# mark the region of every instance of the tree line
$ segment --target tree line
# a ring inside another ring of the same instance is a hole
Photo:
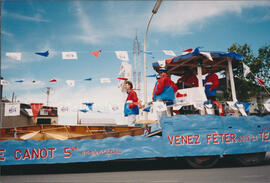
[[[241,45],[237,43],[233,43],[228,49],[229,53],[234,51],[241,54],[244,59],[243,61],[250,69],[253,74],[249,73],[244,79],[243,69],[243,65],[242,64],[238,64],[233,71],[234,73],[237,96],[238,100],[241,101],[247,101],[252,97],[256,96],[257,95],[261,92],[265,92],[264,88],[259,85],[258,82],[254,76],[254,75],[258,77],[264,81],[264,86],[268,88],[270,87],[270,45],[266,45],[259,48],[255,54],[253,51],[250,45],[246,44]],[[229,93],[228,92],[227,93],[225,88],[222,89],[224,89],[225,97],[229,97]]]

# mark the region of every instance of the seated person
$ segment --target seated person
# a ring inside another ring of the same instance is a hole
[[[178,79],[177,84],[178,88],[181,89],[185,88],[198,87],[198,79],[191,69],[187,68],[183,75]]]
[[[209,66],[205,68],[208,74],[203,82],[203,84],[205,88],[205,92],[208,100],[211,100],[216,101],[216,91],[219,84],[219,82],[218,75],[213,72],[211,72],[211,68],[213,67]]]
[[[205,68],[208,74],[203,82],[203,84],[205,88],[205,92],[207,99],[211,101],[213,104],[214,110],[216,115],[219,115],[219,112],[218,107],[214,101],[216,101],[216,94],[217,88],[219,84],[219,82],[218,75],[211,71],[212,67],[213,66],[206,66]]]

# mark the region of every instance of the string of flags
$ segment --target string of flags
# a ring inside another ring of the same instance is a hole
[[[78,58],[78,52],[74,51],[70,51],[66,52],[65,50],[65,52],[61,52],[61,56],[63,60],[77,60]],[[6,52],[6,56],[12,59],[17,61],[21,61],[22,59],[22,54],[28,52]],[[128,51],[114,51],[117,59],[128,62],[129,60]],[[41,52],[35,52],[34,54],[38,55],[42,57],[49,57],[50,53],[50,52],[48,49],[47,51]],[[102,51],[103,50],[97,50],[93,51],[89,51],[89,53],[90,53],[97,58],[99,57]],[[161,50],[165,55],[172,56],[176,56],[176,54],[171,50]],[[152,51],[145,51],[140,50],[141,52],[152,56],[153,60],[155,58]],[[58,53],[56,52],[54,51],[54,53]]]
[[[121,81],[127,80],[131,77],[126,73],[132,73],[127,65],[127,61],[129,61],[128,52],[129,51],[115,51],[115,54],[118,59],[123,61],[125,62],[122,62],[121,68],[124,67],[126,71],[120,71],[118,79]],[[202,47],[199,47],[198,47],[194,49],[190,48],[185,50],[183,50],[181,55],[184,55],[190,53],[197,53],[197,52],[207,57],[208,59],[213,61],[213,60],[210,53],[208,52],[204,52],[198,50]],[[72,52],[61,52],[62,54],[62,59],[78,59],[78,57],[77,52],[76,52],[70,51]],[[7,52],[6,55],[7,56],[13,59],[17,60],[21,60],[22,54],[23,53],[17,52]],[[162,50],[163,53],[170,56],[174,56],[171,59],[177,55],[171,50]],[[48,50],[44,52],[36,52],[35,54],[45,57],[48,57],[49,53],[49,50]],[[158,63],[161,67],[165,67],[169,59],[165,59],[167,60],[163,60],[157,61]],[[97,59],[102,51],[103,50],[97,50],[88,52],[92,53]],[[66,80],[66,84],[71,87],[75,87],[75,80]],[[111,83],[111,78],[100,78],[100,83]],[[1,80],[1,85],[9,85],[9,82],[5,80]],[[154,58],[153,53],[150,51],[146,51],[143,53],[150,55]],[[52,79],[48,82],[53,83],[57,82],[57,80],[56,79]],[[22,83],[25,81],[23,80],[17,80],[16,83]],[[90,81],[93,79],[91,78],[86,78],[85,81]],[[157,75],[149,75],[146,77],[154,77]],[[121,76],[125,74],[125,77]],[[33,83],[37,83],[34,80]]]
[[[191,48],[181,51],[182,53],[179,55],[184,55],[192,52],[195,53],[201,54],[208,58],[209,60],[213,61],[213,59],[210,53],[211,52],[202,51],[198,51],[200,50],[198,49],[203,47],[198,47],[193,50],[192,48]],[[70,51],[68,52],[61,52],[63,61],[64,60],[74,60],[78,59],[78,52],[74,51]],[[129,58],[128,51],[114,51],[116,58],[122,61],[127,62],[129,61]],[[14,60],[21,61],[22,57],[22,52],[6,52],[6,56]],[[161,50],[164,54],[170,56],[174,57],[177,55],[171,50]],[[90,53],[97,58],[100,56],[101,52],[104,52],[104,51],[100,50],[97,50],[93,51],[89,51],[89,53]],[[48,49],[47,51],[43,52],[37,52],[34,54],[40,55],[38,56],[48,57],[50,53]],[[144,51],[140,50],[140,52],[144,53],[151,56],[153,60],[155,57],[152,51]],[[106,51],[105,52],[109,52],[110,51]],[[159,63],[162,64],[164,63]]]
[[[93,111],[93,104],[95,103],[84,103],[82,104],[87,106],[89,110],[85,109],[82,109],[79,111],[85,113],[89,111]]]
[[[52,108],[44,108],[44,104],[42,103],[30,103],[30,109],[26,108],[23,108],[27,113],[29,116],[33,116],[34,121],[38,116],[39,114],[42,115],[45,111],[45,115],[48,115],[55,116],[56,114],[54,113]],[[21,112],[21,107],[20,103],[5,103],[4,108],[4,116],[19,116],[21,115],[20,110]],[[104,111],[97,109],[94,111],[93,108],[94,103],[90,102],[84,102],[86,103],[81,103],[87,107],[88,108],[77,108],[76,111],[79,112],[86,113],[91,112],[98,112],[102,113]],[[63,113],[67,112],[71,112],[70,108],[67,106],[59,106],[58,108],[59,112]],[[112,105],[110,110],[114,112],[117,111],[120,109],[118,105]],[[150,108],[148,109],[146,109],[146,111],[150,110]]]
[[[124,80],[128,80],[128,78],[122,77],[119,77],[115,78],[99,78],[98,81],[102,84],[111,83],[113,79]],[[79,80],[65,80],[65,82],[68,86],[73,87],[75,86],[76,81],[81,81]],[[11,84],[11,81],[3,80],[4,79],[0,80],[0,84],[4,86],[7,86]],[[19,84],[22,84],[28,81],[24,80],[26,79],[19,79],[21,80],[16,80],[12,82]],[[50,83],[57,83],[58,81],[58,80],[54,78],[47,81]],[[92,77],[84,79],[82,80],[87,82],[89,82],[93,80],[95,78],[90,78]],[[33,81],[29,81],[32,82],[34,84],[40,83],[40,81],[32,80]]]
[[[126,62],[122,62],[120,69],[120,71],[117,78],[99,78],[99,82],[103,84],[110,83],[112,82],[112,79],[118,79],[118,87],[121,88],[126,80],[130,80],[131,76],[131,70],[132,72],[131,66],[132,65]],[[65,82],[68,86],[73,87],[75,86],[75,80],[66,80]],[[10,84],[10,82],[2,79],[3,80],[0,80],[1,83],[0,84],[4,86],[6,86]],[[59,81],[55,78],[53,78],[47,81],[50,83],[55,83]],[[25,80],[23,79],[18,79],[20,80],[16,80],[13,82],[20,84],[25,82]],[[88,77],[90,78],[83,79],[83,81],[90,82],[94,79],[92,77]],[[33,85],[34,84],[37,84],[41,82],[39,81],[32,80]],[[96,52],[99,53],[100,53],[100,51]],[[81,80],[76,80],[79,81]],[[28,83],[29,85],[29,82]]]

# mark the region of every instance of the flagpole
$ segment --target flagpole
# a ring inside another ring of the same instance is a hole
[[[155,5],[152,11],[152,14],[148,23],[147,26],[145,34],[144,43],[144,103],[146,108],[148,106],[147,101],[147,81],[146,74],[147,76],[146,69],[147,69],[146,62],[146,49],[147,51],[146,47],[147,35],[150,24],[154,14],[156,14],[161,4],[162,0],[157,0]],[[147,112],[143,113],[145,114],[145,120],[148,120],[148,114]]]

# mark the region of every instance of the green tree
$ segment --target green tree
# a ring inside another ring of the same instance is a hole
[[[243,61],[246,65],[250,67],[250,69],[253,74],[248,74],[246,79],[244,78],[243,73],[243,68],[242,64],[237,65],[234,70],[234,76],[236,77],[235,82],[235,83],[237,87],[237,96],[238,100],[243,101],[248,100],[251,96],[255,96],[258,92],[265,90],[261,87],[257,87],[258,83],[254,75],[260,78],[264,81],[265,81],[265,86],[269,87],[270,85],[270,76],[269,78],[270,70],[270,45],[259,48],[258,51],[257,55],[254,54],[252,50],[248,44],[245,44],[241,45],[237,43],[233,43],[227,50],[231,52],[234,51],[241,54],[244,59],[244,61]]]

